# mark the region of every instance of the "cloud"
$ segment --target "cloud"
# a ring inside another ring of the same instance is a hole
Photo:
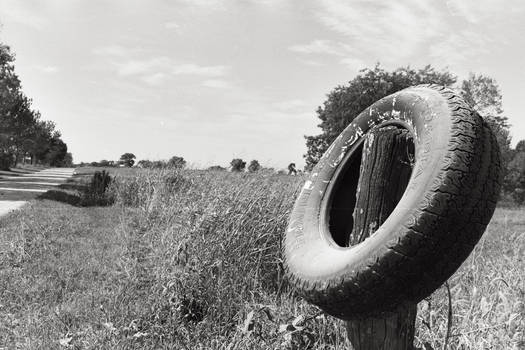
[[[233,87],[233,85],[228,81],[220,79],[209,79],[202,82],[202,86],[219,89],[228,89]]]
[[[356,72],[366,67],[366,63],[361,59],[348,57],[341,60],[340,59],[340,63],[347,67],[350,70]]]
[[[56,66],[51,66],[51,65],[49,66],[37,66],[36,69],[44,73],[49,74],[53,74],[58,72],[59,70],[60,69]]]
[[[153,86],[158,85],[165,81],[167,76],[166,75],[166,74],[158,72],[159,73],[154,73],[150,75],[146,75],[141,78],[142,80],[148,84]]]
[[[108,56],[123,57],[130,56],[130,55],[138,53],[140,51],[139,49],[126,47],[119,45],[109,45],[107,46],[97,47],[92,50],[92,53],[99,56]]]
[[[228,68],[222,65],[208,66],[203,66],[191,63],[187,64],[181,64],[173,66],[171,70],[172,74],[179,75],[194,75],[210,77],[214,77],[221,76],[225,75]]]
[[[131,60],[123,62],[115,63],[117,67],[117,73],[122,76],[126,76],[142,74],[147,73],[152,73],[156,71],[165,71],[169,69],[171,60],[166,57],[156,57],[152,58],[143,60]]]
[[[434,63],[460,70],[471,62],[478,59],[477,55],[487,55],[492,42],[501,43],[504,38],[494,30],[488,29],[495,23],[504,21],[505,13],[501,4],[487,0],[449,0],[446,4],[434,1],[412,0],[384,2],[374,2],[363,0],[348,1],[320,0],[318,10],[315,15],[319,22],[339,36],[338,43],[320,40],[314,41],[307,45],[291,47],[293,51],[301,53],[324,53],[343,58],[338,62],[354,70],[378,61],[389,67],[417,64]],[[516,0],[511,0],[512,4],[504,5],[517,11],[525,7]],[[469,23],[463,25],[451,16],[461,17]],[[422,57],[429,57],[432,62],[421,62]]]
[[[37,11],[34,11],[34,4],[31,4],[31,2],[24,2],[13,0],[0,1],[0,11],[2,14],[3,19],[2,22],[10,21],[30,27],[35,29],[40,30],[47,26],[49,22],[47,18],[43,15]]]
[[[273,103],[272,105],[276,108],[283,111],[287,111],[301,109],[305,109],[305,107],[309,107],[309,106],[304,100],[298,99],[290,99],[292,100],[287,100]]]
[[[164,27],[167,29],[173,29],[178,30],[180,29],[180,25],[176,22],[174,21],[164,22]]]
[[[159,73],[175,75],[189,75],[205,77],[218,77],[223,76],[227,73],[228,67],[221,65],[216,65],[206,66],[193,63],[177,63],[173,60],[164,56],[163,56],[140,60],[132,60],[115,63],[117,69],[117,73],[122,76],[129,76],[134,75]]]
[[[329,40],[314,40],[308,44],[294,45],[288,48],[291,51],[305,55],[322,55],[338,57],[338,62],[353,71],[357,71],[365,66],[365,62],[356,56],[355,51],[351,46],[342,42],[338,42]],[[305,64],[315,66],[322,66],[323,64],[314,60],[300,60]]]
[[[473,24],[484,23],[487,21],[497,18],[506,18],[511,13],[515,16],[519,13],[523,13],[525,10],[525,3],[520,0],[508,0],[503,3],[501,2],[490,0],[449,0],[445,3],[451,15],[460,17]]]
[[[428,51],[429,56],[437,61],[446,62],[457,67],[462,63],[467,61],[471,64],[485,54],[490,54],[491,50],[490,51],[489,39],[486,38],[468,30],[462,30],[455,33],[453,33],[445,39],[431,46]]]
[[[303,54],[322,54],[340,56],[344,56],[348,54],[351,50],[350,46],[339,42],[335,42],[328,40],[314,40],[307,44],[298,45],[294,45],[288,48],[292,51]]]
[[[361,0],[349,2],[325,0],[321,2],[321,10],[318,15],[318,20],[330,29],[347,37],[352,44],[353,49],[359,49],[364,54],[371,51],[385,55],[395,55],[393,57],[408,56],[417,49],[419,45],[443,33],[444,29],[442,16],[433,3],[416,0],[409,0],[402,3],[398,2],[385,2],[377,3]]]

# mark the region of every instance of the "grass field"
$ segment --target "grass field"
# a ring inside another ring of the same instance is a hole
[[[294,295],[283,277],[280,243],[293,202],[303,181],[301,177],[202,171],[176,171],[116,170],[117,178],[110,189],[116,201],[111,207],[78,207],[51,200],[36,200],[22,210],[0,220],[0,349],[315,349],[343,349],[347,346],[342,322],[326,316]],[[453,314],[450,349],[525,349],[525,217],[523,209],[500,208],[496,212],[487,232],[470,257],[449,281]],[[442,349],[447,326],[448,299],[447,290],[443,287],[419,305],[415,343],[421,348],[425,342],[434,349]]]

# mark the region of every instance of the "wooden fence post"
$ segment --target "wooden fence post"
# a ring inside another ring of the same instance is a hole
[[[411,135],[407,130],[391,127],[383,127],[375,130],[368,134],[364,146],[358,188],[357,199],[353,214],[354,220],[353,229],[348,238],[348,242],[350,246],[363,241],[383,223],[394,209],[402,195],[408,183],[412,169],[413,153],[413,144]],[[413,349],[413,345],[417,304],[404,306],[396,312],[378,317],[351,320],[346,322],[347,333],[350,341],[355,350],[402,350]]]

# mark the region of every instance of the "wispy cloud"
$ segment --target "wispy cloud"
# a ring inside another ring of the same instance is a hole
[[[440,13],[431,2],[411,0],[403,2],[391,2],[377,3],[361,0],[349,2],[325,0],[321,2],[321,10],[317,17],[325,26],[347,37],[353,47],[364,55],[371,52],[380,53],[386,57],[393,54],[393,58],[406,57],[416,50],[418,46],[439,35],[444,31],[443,22]]]
[[[35,69],[37,69],[37,70],[47,74],[53,74],[59,72],[59,68],[56,66],[49,65],[45,66],[36,66]]]
[[[304,100],[300,99],[290,99],[292,100],[287,100],[273,103],[272,106],[279,110],[284,111],[288,111],[300,109],[304,109],[305,107],[310,106]]]
[[[167,29],[172,29],[179,30],[181,26],[176,22],[174,21],[164,22],[164,27]]]
[[[152,73],[160,71],[167,71],[170,67],[171,60],[166,57],[156,57],[142,60],[131,60],[113,63],[116,67],[118,75],[127,76],[142,74],[147,73]]]
[[[148,75],[143,75],[141,79],[149,85],[154,86],[158,85],[165,81],[167,77],[166,74],[158,72]]]
[[[36,11],[34,11],[31,5],[27,3],[14,0],[6,0],[0,2],[0,11],[2,14],[3,19],[2,22],[7,20],[40,30],[45,27],[48,23],[48,19],[44,15],[40,14]]]
[[[314,41],[309,46],[293,47],[295,52],[328,53],[340,56],[345,55],[345,51],[352,51],[340,63],[354,67],[360,66],[364,61],[368,64],[375,61],[397,66],[412,63],[427,54],[437,62],[444,65],[464,65],[476,58],[476,54],[489,54],[491,42],[505,40],[494,31],[486,30],[496,23],[502,23],[512,17],[516,18],[516,13],[525,13],[525,2],[517,0],[511,0],[503,5],[493,0],[450,0],[445,3],[432,1],[414,0],[383,2],[372,2],[364,0],[347,1],[333,0],[321,0],[318,10],[315,14],[317,20],[330,30],[342,36],[345,45],[335,45],[325,41]],[[451,23],[451,15],[462,19],[466,22],[463,26],[459,22]],[[480,26],[475,30],[467,26]]]
[[[222,65],[208,66],[203,66],[191,63],[185,64],[174,65],[171,70],[172,74],[179,75],[195,75],[207,77],[216,77],[225,75],[228,69],[228,67]]]
[[[201,65],[193,63],[179,63],[168,57],[161,56],[141,60],[139,59],[116,62],[113,63],[116,68],[118,74],[122,76],[129,76],[146,74],[151,77],[155,74],[159,77],[158,73],[161,73],[166,76],[169,75],[186,75],[203,77],[208,78],[224,76],[228,72],[228,67],[223,65]]]
[[[520,0],[508,0],[503,3],[501,2],[490,0],[447,0],[446,5],[451,15],[460,17],[473,24],[484,23],[495,18],[507,18],[510,11],[514,16],[525,11],[525,3]]]
[[[109,45],[105,46],[97,47],[92,50],[92,53],[99,56],[120,57],[124,57],[132,55],[137,53],[142,50],[135,48],[131,48],[120,45],[112,44],[114,45]]]
[[[352,71],[357,71],[365,66],[365,62],[356,55],[355,50],[350,45],[340,42],[328,40],[322,40],[316,39],[307,44],[300,44],[289,47],[289,50],[303,55],[334,56],[338,58],[338,62]],[[319,66],[324,65],[316,60],[307,60],[301,59],[302,62],[308,65]]]
[[[209,79],[202,82],[202,86],[218,89],[228,89],[233,88],[233,84],[230,82],[226,80],[220,79]]]
[[[321,54],[341,56],[345,56],[351,51],[351,47],[343,43],[338,42],[334,42],[330,40],[322,40],[316,39],[307,44],[300,44],[289,47],[291,51],[304,54]]]

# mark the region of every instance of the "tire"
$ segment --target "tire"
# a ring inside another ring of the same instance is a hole
[[[421,85],[403,90],[379,100],[360,114],[333,142],[312,172],[305,184],[293,208],[283,244],[285,267],[288,278],[299,294],[331,315],[346,320],[374,316],[393,311],[403,304],[416,303],[429,295],[450,277],[468,256],[483,233],[494,211],[500,188],[500,154],[496,139],[487,124],[454,91],[434,85]],[[405,192],[390,216],[369,238],[355,246],[343,247],[338,244],[337,220],[346,220],[346,227],[350,227],[359,170],[358,162],[364,137],[371,129],[388,125],[396,125],[409,130],[413,134],[415,150],[415,164]]]

